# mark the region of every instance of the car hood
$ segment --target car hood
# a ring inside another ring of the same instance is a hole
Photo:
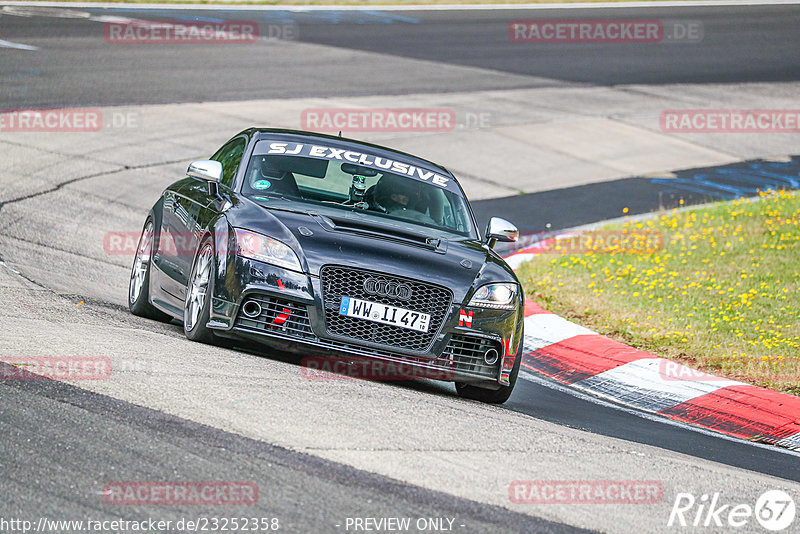
[[[352,218],[326,217],[311,210],[271,208],[252,203],[258,210],[247,209],[248,217],[241,213],[238,221],[231,221],[234,226],[240,226],[284,241],[296,251],[306,272],[318,277],[322,266],[334,264],[366,269],[429,282],[447,287],[453,291],[456,303],[463,301],[475,286],[498,281],[516,281],[515,275],[502,259],[482,243],[474,240],[447,240],[410,234],[395,226],[379,220],[365,224]]]

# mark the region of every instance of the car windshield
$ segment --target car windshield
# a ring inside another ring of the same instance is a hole
[[[476,233],[466,200],[453,179],[437,173],[432,169],[420,167],[417,160],[404,161],[370,154],[357,147],[359,151],[308,144],[260,141],[256,146],[248,165],[242,191],[250,197],[274,197],[403,222],[405,226],[419,226],[468,238],[475,238]]]

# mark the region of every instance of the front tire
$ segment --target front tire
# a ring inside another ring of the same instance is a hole
[[[184,333],[189,340],[207,343],[214,343],[217,338],[213,331],[206,326],[210,318],[210,307],[213,294],[214,262],[214,255],[212,241],[209,235],[202,241],[194,260],[187,288],[184,310]]]
[[[164,322],[170,322],[172,317],[156,308],[149,302],[150,286],[150,268],[152,261],[152,257],[154,237],[154,225],[152,219],[148,217],[146,221],[138,243],[129,283],[128,303],[130,312],[135,315]]]
[[[517,380],[518,375],[523,352],[523,344],[524,336],[520,341],[514,365],[509,376],[509,386],[500,386],[500,388],[495,390],[483,388],[469,384],[456,382],[455,384],[458,395],[463,398],[474,400],[490,404],[501,404],[507,401],[511,395]]]

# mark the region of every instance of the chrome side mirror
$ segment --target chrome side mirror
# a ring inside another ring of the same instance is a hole
[[[222,174],[222,166],[220,162],[212,160],[199,160],[191,163],[188,168],[187,173],[188,176],[208,181],[220,182]]]
[[[516,226],[504,219],[496,217],[492,217],[487,225],[486,234],[486,241],[489,247],[493,248],[498,241],[503,242],[516,242],[519,236],[519,231]]]
[[[207,181],[209,195],[214,197],[218,196],[218,184],[222,176],[223,169],[220,162],[212,160],[199,160],[191,163],[187,170],[187,176]]]

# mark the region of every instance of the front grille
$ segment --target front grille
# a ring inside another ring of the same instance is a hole
[[[324,266],[320,272],[322,286],[326,327],[329,334],[340,337],[363,341],[383,346],[421,352],[429,350],[451,304],[453,296],[451,291],[446,288],[413,280],[365,270],[338,266]],[[362,319],[344,316],[338,313],[341,300],[345,296],[395,306],[411,310],[430,314],[431,318],[427,334],[391,325],[385,325]],[[385,297],[368,294],[364,288],[364,282],[369,276],[382,281],[402,283],[410,286],[412,294],[410,300],[404,300],[392,297]]]
[[[300,303],[259,294],[251,294],[243,301],[235,325],[252,329],[284,334],[291,337],[313,339],[315,337],[312,331],[306,306]],[[242,309],[248,301],[256,301],[261,307],[261,314],[252,318],[245,316]]]

